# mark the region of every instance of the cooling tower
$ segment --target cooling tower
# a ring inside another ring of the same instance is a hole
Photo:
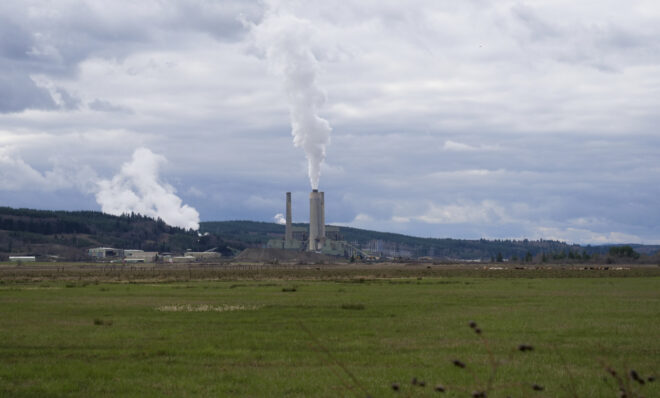
[[[310,194],[310,221],[309,244],[308,249],[311,251],[317,251],[323,248],[325,241],[325,229],[324,206],[324,193],[314,189]]]
[[[285,242],[290,245],[293,239],[292,226],[292,220],[291,197],[291,192],[286,192],[286,215],[285,238]]]

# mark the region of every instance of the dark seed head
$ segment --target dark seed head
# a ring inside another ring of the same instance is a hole
[[[472,397],[475,398],[486,398],[486,393],[483,391],[475,391],[472,393]]]
[[[411,381],[412,386],[413,385],[415,385],[419,382],[418,381],[416,377],[413,377]]]
[[[437,392],[445,392],[446,390],[444,386],[440,384],[439,384],[435,386],[434,390]]]
[[[399,391],[400,386],[399,385],[398,383],[392,383],[391,387],[393,391]]]
[[[631,370],[630,373],[630,377],[634,380],[638,381],[640,379],[638,374],[635,370]]]
[[[533,350],[533,346],[525,344],[522,344],[518,346],[518,350],[523,352],[527,351],[531,351]]]
[[[481,334],[482,332],[480,328],[475,328],[474,330],[477,334]]]
[[[461,361],[456,359],[451,362],[456,366],[460,368],[464,368],[467,366]]]
[[[474,329],[475,327],[476,329],[477,325],[475,321],[470,321],[469,324],[470,328]]]
[[[653,382],[655,381],[655,377],[653,376],[649,376],[647,379],[648,382]]]
[[[611,376],[616,377],[617,375],[617,373],[613,368],[609,368],[608,366],[607,371]]]
[[[425,387],[426,384],[425,381],[419,381],[418,384],[420,387]]]
[[[533,390],[536,391],[543,391],[544,389],[544,387],[540,385],[537,384],[533,384],[532,387]]]

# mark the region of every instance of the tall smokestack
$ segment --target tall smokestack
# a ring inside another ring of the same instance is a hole
[[[310,223],[309,242],[308,249],[311,251],[317,251],[323,248],[325,241],[324,194],[316,189],[314,189],[310,194]]]
[[[292,227],[292,220],[291,197],[291,192],[286,192],[286,216],[285,237],[285,241],[288,245],[293,241]]]
[[[319,227],[320,231],[320,235],[323,239],[323,244],[325,241],[326,236],[325,229],[325,217],[324,196],[324,192],[320,192],[320,222]]]

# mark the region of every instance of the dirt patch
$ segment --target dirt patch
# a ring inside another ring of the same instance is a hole
[[[339,260],[335,257],[312,252],[307,252],[291,250],[268,248],[248,248],[235,257],[235,262],[267,263],[272,264],[283,263],[322,264],[328,264],[335,263]]]

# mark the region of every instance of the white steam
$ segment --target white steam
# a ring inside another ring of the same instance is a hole
[[[326,156],[326,147],[329,143],[331,130],[328,121],[318,116],[318,110],[325,102],[325,95],[318,85],[316,79],[319,67],[317,58],[314,53],[313,39],[315,35],[315,27],[307,20],[298,18],[277,2],[270,1],[268,9],[261,23],[252,26],[252,33],[257,47],[264,52],[272,72],[283,78],[289,102],[292,132],[294,145],[304,149],[308,163],[308,173],[312,189],[318,189],[321,165]]]
[[[139,148],[134,151],[132,160],[123,164],[119,173],[110,180],[102,180],[98,182],[97,202],[101,205],[103,212],[115,215],[133,212],[152,217],[158,217],[170,225],[195,230],[199,229],[199,213],[193,208],[187,205],[182,205],[182,200],[175,194],[175,190],[171,185],[161,182],[158,177],[160,165],[166,161],[164,156],[156,154],[145,148]]]
[[[273,218],[276,223],[281,225],[285,225],[286,224],[286,220],[283,214],[281,213],[277,213]]]

